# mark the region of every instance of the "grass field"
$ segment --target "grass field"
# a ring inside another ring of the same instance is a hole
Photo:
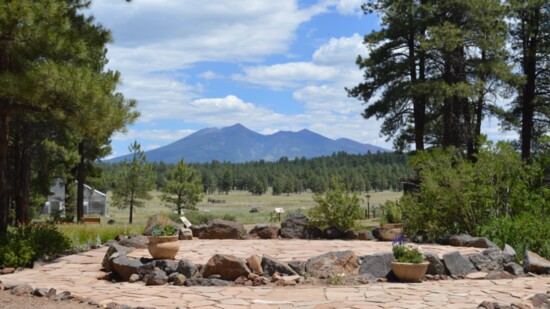
[[[197,206],[200,212],[209,213],[218,217],[222,217],[227,214],[236,217],[237,221],[243,224],[247,225],[270,222],[270,214],[277,208],[283,208],[286,213],[291,212],[299,212],[306,213],[308,209],[314,206],[313,194],[309,192],[306,193],[274,196],[270,192],[260,196],[254,196],[250,193],[246,191],[231,191],[228,195],[220,194],[205,195],[202,201]],[[172,210],[164,206],[159,197],[160,192],[152,192],[153,199],[147,202],[144,208],[134,208],[133,223],[137,225],[144,225],[149,217],[155,214],[162,213],[168,213]],[[370,192],[370,206],[383,204],[387,200],[395,200],[402,196],[402,192],[385,191],[380,192]],[[109,219],[113,219],[118,223],[128,223],[129,215],[129,209],[121,209],[109,207]],[[369,227],[377,225],[378,219],[360,220],[357,224],[362,227]],[[361,207],[366,209],[367,205],[366,193],[360,194],[361,200]],[[207,203],[207,199],[225,200],[225,203],[217,204],[211,204]],[[250,213],[251,207],[257,207],[260,211],[257,213]],[[110,199],[110,192],[107,197]],[[286,214],[282,214],[283,219]]]

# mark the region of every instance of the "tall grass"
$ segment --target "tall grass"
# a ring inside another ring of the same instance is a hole
[[[112,240],[118,235],[123,235],[127,236],[141,234],[143,233],[144,225],[115,224],[111,225],[105,224],[69,224],[67,225],[58,225],[58,230],[69,239],[71,240],[73,248],[77,251],[83,251],[95,246],[99,246],[103,244],[108,240]]]

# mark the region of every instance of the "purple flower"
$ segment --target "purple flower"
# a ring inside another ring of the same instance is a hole
[[[401,234],[397,236],[392,240],[392,246],[395,245],[399,244],[400,245],[404,245],[405,241],[404,237]]]

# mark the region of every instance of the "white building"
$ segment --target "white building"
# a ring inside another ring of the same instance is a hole
[[[97,214],[104,216],[108,216],[108,206],[106,194],[94,189],[84,183],[84,215]],[[65,209],[65,185],[62,179],[56,178],[52,184],[50,191],[53,194],[49,196],[42,209],[41,214],[45,214],[49,215],[52,211],[57,210],[61,211],[63,213]]]

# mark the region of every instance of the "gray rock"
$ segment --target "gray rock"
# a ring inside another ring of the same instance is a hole
[[[491,271],[493,272],[488,273],[485,279],[490,280],[496,280],[509,279],[513,279],[514,277],[513,275],[508,272],[504,271]]]
[[[151,231],[153,230],[154,226],[158,224],[158,225],[163,227],[168,225],[172,225],[177,231],[180,228],[178,224],[171,220],[167,217],[163,215],[159,214],[152,216],[148,221],[144,230],[144,235],[149,236],[151,235]]]
[[[62,301],[69,300],[73,298],[70,292],[69,291],[65,291],[57,295],[54,299],[57,301]]]
[[[358,231],[358,239],[361,240],[375,240],[375,238],[371,232],[367,230],[360,230],[362,231]]]
[[[130,259],[125,256],[121,256],[112,260],[112,267],[114,272],[124,281],[128,281],[132,274],[138,274],[138,268],[143,265],[139,260],[135,259]]]
[[[512,263],[509,263],[504,266],[504,270],[515,276],[523,275],[524,273],[523,267],[514,262],[510,262]]]
[[[303,239],[307,238],[307,231],[308,227],[307,225],[308,221],[308,217],[303,214],[293,213],[289,213],[285,219],[281,222],[281,226],[280,233],[281,237],[291,239]]]
[[[179,264],[179,262],[175,260],[166,259],[162,259],[160,260],[155,260],[152,262],[155,267],[157,267],[163,271],[168,275],[174,272],[176,272]]]
[[[169,275],[168,281],[172,283],[174,284],[172,285],[181,286],[185,284],[186,278],[184,275],[177,273],[173,273]]]
[[[241,276],[248,276],[251,272],[246,263],[246,262],[241,259],[234,256],[228,255],[217,254],[212,257],[209,260],[203,267],[201,271],[203,277],[207,278],[214,274],[220,275],[220,279],[231,281],[233,281]]]
[[[140,276],[137,274],[132,274],[129,279],[128,282],[130,283],[134,283],[140,280]]]
[[[191,261],[187,259],[181,259],[178,263],[178,265],[176,269],[177,272],[183,275],[187,278],[195,278],[201,275],[200,274],[198,267]]]
[[[359,271],[359,267],[355,253],[349,249],[348,251],[330,252],[310,259],[306,262],[305,271],[314,277],[323,279],[335,275],[343,274],[347,276],[350,275],[356,275]]]
[[[249,233],[248,236],[249,238],[270,239],[277,239],[279,231],[279,227],[277,225],[271,224],[258,224],[260,225],[256,225]]]
[[[241,239],[244,233],[244,226],[241,224],[236,222],[217,219],[207,223],[196,226],[192,226],[191,229],[194,235],[200,239]]]
[[[380,232],[380,228],[379,227],[372,229],[372,234],[375,239],[381,240]]]
[[[550,274],[550,261],[547,260],[535,253],[527,250],[525,253],[523,261],[524,270],[527,274],[527,272],[531,272],[539,274]]]
[[[117,243],[110,245],[102,261],[102,266],[103,270],[107,272],[111,272],[112,270],[112,260],[116,258],[116,257],[123,256],[133,251],[135,249],[133,248],[127,247],[120,245]]]
[[[470,273],[477,272],[477,270],[470,260],[462,255],[457,251],[454,252],[443,254],[443,262],[448,274],[452,276],[464,276]]]
[[[139,276],[139,277],[143,279],[145,276],[155,271],[155,267],[153,262],[150,262],[146,264],[143,264],[137,268],[137,273]]]
[[[19,284],[11,289],[11,293],[17,295],[17,296],[30,295],[34,292],[34,289],[28,284]]]
[[[191,229],[186,228],[182,228],[179,233],[179,240],[193,240],[193,233]]]
[[[335,227],[328,227],[330,228],[326,228],[323,232],[323,238],[330,240],[339,239],[343,239],[345,235],[344,231],[342,231],[339,229]]]
[[[474,254],[469,257],[470,260],[479,271],[487,272],[494,271],[499,271],[503,270],[503,266],[505,258],[499,248],[490,248],[492,249],[487,249],[480,253]]]
[[[458,235],[454,235],[449,238],[449,244],[452,246],[466,247],[487,248],[498,248],[498,246],[485,237],[473,237],[467,234],[462,234]]]
[[[392,253],[376,253],[378,254],[363,256],[359,257],[360,266],[359,270],[359,274],[364,275],[370,279],[375,281],[381,278],[388,278],[392,277],[391,262],[395,260],[395,258]]]
[[[137,248],[147,248],[149,241],[147,236],[140,235],[136,235],[128,238],[123,239],[119,241],[119,244],[126,247]]]
[[[547,294],[542,293],[538,293],[528,299],[530,300],[534,308],[550,308],[550,296]]]
[[[487,238],[485,237],[478,237],[474,239],[474,241],[468,246],[478,248],[495,248],[499,249],[497,245]]]
[[[288,262],[288,266],[292,268],[296,273],[301,274],[305,273],[305,266],[306,262],[304,261],[295,260]]]
[[[46,288],[37,288],[33,291],[32,295],[39,297],[47,297],[48,289]]]
[[[343,237],[342,239],[347,240],[358,240],[359,238],[358,232],[352,230],[348,230],[344,232]]]
[[[146,275],[144,278],[145,285],[150,286],[163,285],[167,283],[168,279],[168,277],[165,272],[159,269],[156,270]]]
[[[517,255],[515,250],[510,246],[507,244],[505,244],[504,248],[502,251],[502,252],[504,259],[504,263],[510,263],[514,261],[515,261],[516,255]]]
[[[286,263],[278,260],[268,255],[263,255],[262,259],[262,263],[261,265],[265,276],[272,276],[276,272],[284,276],[288,276],[299,275]]]
[[[230,281],[222,280],[218,279],[200,278],[194,278],[192,279],[186,279],[185,284],[185,286],[227,286],[232,284],[234,282]]]
[[[424,258],[430,263],[427,270],[426,274],[433,275],[445,275],[447,274],[443,263],[439,258],[437,254],[430,252],[425,252],[424,254]]]

